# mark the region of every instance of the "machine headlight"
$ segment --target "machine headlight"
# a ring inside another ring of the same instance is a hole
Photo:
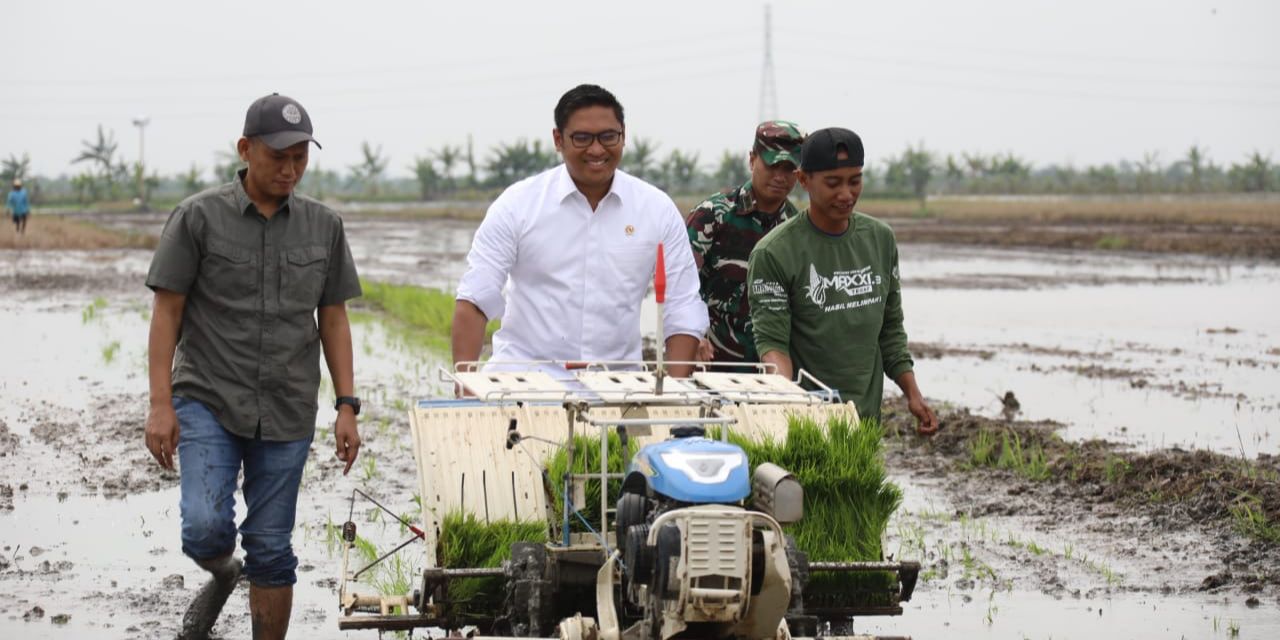
[[[739,452],[713,453],[694,453],[678,451],[668,451],[661,454],[662,460],[668,467],[682,471],[691,481],[703,484],[717,484],[726,481],[733,470],[746,465],[746,455]]]

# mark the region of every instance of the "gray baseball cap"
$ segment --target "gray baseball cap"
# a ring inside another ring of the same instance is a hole
[[[314,139],[311,120],[306,110],[297,102],[291,98],[274,93],[255,100],[250,106],[246,113],[243,135],[250,138],[257,137],[274,149],[281,150],[304,141],[311,141],[320,149],[320,143]]]

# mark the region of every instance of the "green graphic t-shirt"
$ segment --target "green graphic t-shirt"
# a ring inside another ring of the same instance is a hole
[[[789,354],[796,369],[803,369],[840,393],[843,400],[854,402],[861,417],[879,417],[884,375],[894,378],[913,368],[903,322],[896,241],[888,224],[855,211],[848,231],[836,237],[814,227],[807,211],[785,222],[758,243],[750,256],[748,279],[750,308],[757,349],[761,355],[774,350]]]

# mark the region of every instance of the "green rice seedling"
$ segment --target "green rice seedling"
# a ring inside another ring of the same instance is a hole
[[[600,437],[575,435],[573,439],[574,454],[573,469],[569,470],[569,456],[566,448],[557,449],[544,464],[554,494],[555,518],[553,525],[558,528],[563,520],[564,508],[564,476],[569,473],[579,474],[588,473],[598,474],[600,470]],[[584,485],[585,504],[573,504],[574,509],[594,528],[599,527],[600,519],[601,482],[590,478]],[[624,451],[617,432],[610,430],[608,445],[608,472],[619,473],[624,471],[634,453],[635,446],[630,446]],[[621,480],[609,480],[608,496],[615,499],[620,494]],[[578,517],[570,516],[570,530],[574,532],[587,532],[586,527]]]
[[[1131,465],[1122,457],[1113,455],[1108,455],[1104,461],[1104,476],[1107,483],[1114,484],[1120,481],[1128,474],[1131,469]]]
[[[749,441],[735,434],[729,438],[745,450],[752,468],[763,462],[778,464],[795,475],[805,492],[805,515],[800,522],[785,527],[787,532],[812,561],[872,561],[883,559],[882,541],[890,518],[901,504],[901,490],[888,480],[883,461],[883,431],[878,422],[871,420],[854,423],[844,418],[833,418],[821,426],[810,418],[789,418],[787,434],[784,440]],[[815,594],[856,593],[859,600],[875,601],[894,580],[891,574],[818,573],[811,576],[809,590]]]
[[[371,453],[367,453],[361,457],[362,461],[361,468],[363,475],[365,481],[369,481],[379,477],[380,474],[377,468],[377,461],[376,456]]]
[[[342,547],[341,527],[333,522],[331,512],[327,516],[327,520],[324,528],[326,549],[331,556]]]
[[[108,304],[105,298],[100,297],[96,297],[91,303],[82,310],[82,323],[86,324],[96,319],[101,311],[107,308]]]
[[[995,463],[996,467],[1012,471],[1029,479],[1039,481],[1047,479],[1050,474],[1047,459],[1040,445],[1035,445],[1025,451],[1020,438],[1015,432],[1004,432],[1001,437],[999,455]]]
[[[1095,245],[1098,250],[1123,250],[1129,246],[1129,241],[1126,237],[1108,234],[1103,236],[1098,239]]]
[[[1049,479],[1051,472],[1048,463],[1047,457],[1040,445],[1034,445],[1031,449],[1027,451],[1025,462],[1018,470],[1020,474],[1029,479],[1035,481],[1043,481]]]
[[[101,356],[104,363],[109,364],[113,362],[122,344],[117,340],[115,340],[103,347],[101,351]]]
[[[472,514],[454,513],[447,514],[441,524],[437,558],[439,566],[451,568],[497,567],[510,557],[511,545],[516,542],[547,542],[547,526],[541,522],[521,522],[499,521],[485,523]],[[459,606],[460,613],[464,614],[468,611],[480,612],[496,610],[503,597],[500,578],[475,578],[451,581],[449,585],[449,600]]]
[[[1247,536],[1265,542],[1273,544],[1280,544],[1280,523],[1274,522],[1269,518],[1261,506],[1261,502],[1258,498],[1245,494],[1237,503],[1229,507],[1229,512],[1238,531]]]
[[[399,554],[394,554],[384,560],[373,568],[368,582],[378,593],[386,595],[402,595],[410,592],[416,570],[411,562],[407,561]],[[398,613],[408,613],[403,610]]]
[[[357,535],[353,543],[359,557],[363,558],[366,563],[376,560],[380,555],[375,545],[367,539]]]
[[[961,561],[962,565],[965,570],[966,574],[972,573],[974,571],[975,563],[975,559],[971,553],[969,545],[965,544],[961,544],[961,550],[962,556]]]
[[[993,466],[995,458],[995,451],[999,444],[994,433],[988,430],[982,430],[969,442],[970,456],[970,465],[973,467],[978,467]]]
[[[409,343],[424,346],[433,350],[448,350],[455,299],[453,295],[443,291],[407,285],[399,285],[364,280],[361,284],[363,291],[362,301],[382,310],[399,324],[398,337]],[[495,320],[486,326],[486,338],[490,337],[499,325]]]

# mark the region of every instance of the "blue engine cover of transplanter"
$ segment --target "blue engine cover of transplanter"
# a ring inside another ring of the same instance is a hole
[[[653,490],[674,500],[696,504],[724,504],[739,502],[750,494],[750,485],[747,457],[741,448],[735,445],[699,437],[691,437],[669,440],[642,448],[633,459],[629,470],[644,474]]]

